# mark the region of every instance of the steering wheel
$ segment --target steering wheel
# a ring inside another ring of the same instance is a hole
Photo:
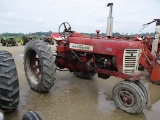
[[[66,38],[72,34],[73,32],[72,30],[71,32],[71,27],[69,23],[67,22],[63,22],[59,27],[59,34],[63,37],[61,38]]]

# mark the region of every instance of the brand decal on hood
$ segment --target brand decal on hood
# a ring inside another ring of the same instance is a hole
[[[93,46],[89,45],[79,44],[70,43],[69,46],[69,48],[76,49],[84,50],[93,51]]]

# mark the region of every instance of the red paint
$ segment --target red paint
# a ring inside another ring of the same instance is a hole
[[[106,75],[113,76],[121,78],[128,80],[138,80],[140,76],[140,73],[138,73],[130,75],[122,73],[123,67],[123,54],[125,49],[142,49],[143,46],[142,46],[141,42],[132,40],[126,40],[122,38],[116,38],[100,37],[99,35],[99,31],[97,31],[97,36],[92,38],[89,36],[74,32],[71,36],[67,38],[67,40],[60,39],[62,37],[57,33],[51,34],[51,37],[59,39],[59,40],[56,40],[58,44],[57,45],[57,51],[56,60],[55,62],[58,67],[62,69],[64,68],[68,68],[71,72],[75,71],[84,72],[95,71],[98,73],[104,74]],[[89,50],[77,49],[73,48],[69,48],[69,43],[77,44],[93,46],[93,51]],[[114,59],[114,63],[112,58],[117,58],[115,59]]]

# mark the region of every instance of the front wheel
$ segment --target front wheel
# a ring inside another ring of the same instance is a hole
[[[50,48],[47,44],[39,40],[35,40],[33,41],[29,41],[27,45],[25,46],[24,57],[24,66],[25,74],[29,84],[33,90],[37,91],[38,92],[42,92],[49,91],[54,84],[55,78],[56,67],[54,63],[55,60],[53,56],[52,52]]]
[[[146,104],[146,102],[145,97],[143,92],[140,88],[139,86],[138,86],[134,83],[126,81],[122,81],[124,82],[120,82],[115,85],[112,91],[114,101],[117,106],[124,111],[132,114],[136,114],[141,112],[144,108]]]

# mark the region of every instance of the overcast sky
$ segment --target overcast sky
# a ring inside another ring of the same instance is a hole
[[[84,32],[93,33],[97,28],[102,32],[106,31],[107,18],[109,14],[109,8],[105,6],[110,2],[114,2],[113,9],[113,18],[114,16],[113,32],[128,33],[138,33],[144,23],[150,22],[156,18],[160,18],[160,0],[0,0],[0,33],[7,32],[19,33],[24,33],[44,31],[50,31],[50,30],[54,32],[58,31],[59,25],[63,22],[69,22],[74,30],[78,32]],[[146,28],[141,32],[154,32],[155,28],[155,23]]]

